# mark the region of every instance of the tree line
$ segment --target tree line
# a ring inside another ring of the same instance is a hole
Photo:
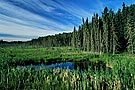
[[[44,37],[40,37],[37,39],[33,39],[30,41],[24,43],[27,45],[32,45],[46,47],[71,46],[77,48],[81,48],[79,49],[91,52],[106,53],[114,53],[112,54],[124,52],[135,53],[135,4],[129,5],[131,6],[126,6],[123,2],[122,9],[118,9],[118,10],[119,11],[115,12],[111,9],[109,10],[106,6],[104,9],[101,16],[100,16],[96,13],[92,16],[92,20],[89,22],[88,17],[85,21],[83,17],[82,19],[82,23],[77,30],[75,26],[72,33],[65,33],[53,35],[46,36]]]
[[[111,53],[116,54],[114,53],[128,52],[133,54],[135,51],[135,5],[126,6],[124,2],[123,4],[123,8],[118,10],[115,14],[111,8],[109,11],[107,7],[105,7],[102,13],[102,16],[99,16],[97,13],[92,16],[92,20],[89,24],[88,17],[85,21],[83,17],[82,20],[83,24],[79,26],[78,31],[75,26],[72,34],[71,45],[74,47],[79,48],[86,51],[104,53]]]
[[[126,6],[123,2],[122,9],[118,9],[118,10],[115,14],[112,9],[109,10],[106,6],[104,9],[101,16],[99,16],[96,12],[92,17],[92,19],[90,23],[88,19],[88,17],[85,21],[83,17],[82,20],[83,24],[79,26],[77,30],[75,26],[74,29],[72,33],[67,33],[52,35],[53,36],[40,37],[37,39],[32,39],[34,40],[30,41],[30,44],[46,46],[72,46],[78,48],[79,48],[82,50],[93,52],[106,53],[114,53],[112,54],[124,52],[134,53],[135,51],[135,5]]]
[[[44,37],[40,37],[37,39],[32,39],[32,40],[27,42],[27,44],[41,47],[41,46],[44,47],[56,47],[67,46],[71,46],[71,43],[72,33],[61,33],[63,34],[58,34],[46,36]]]

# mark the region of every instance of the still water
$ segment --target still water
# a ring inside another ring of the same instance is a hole
[[[55,69],[59,68],[64,69],[74,70],[74,63],[72,62],[61,62],[63,63],[58,63],[47,65],[43,64],[39,65],[34,65],[30,64],[32,65],[20,66],[18,64],[17,69],[26,68],[34,68],[36,70],[49,69]]]
[[[94,70],[99,70],[103,69],[101,70],[112,69],[108,67],[106,67],[106,63],[105,63],[102,61],[95,62],[85,61],[81,61],[79,62],[62,62],[53,64],[53,63],[49,65],[43,64],[36,65],[30,64],[32,65],[19,66],[18,64],[17,69],[26,68],[32,68],[36,70],[49,69],[55,69],[59,68],[62,69],[77,70],[77,69],[82,70],[86,70],[90,69],[96,71]]]

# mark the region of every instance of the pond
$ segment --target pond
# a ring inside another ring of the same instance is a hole
[[[105,65],[107,64],[102,61],[95,62],[89,61],[79,61],[77,62],[60,62],[54,63],[47,65],[49,64],[45,64],[33,65],[34,64],[22,66],[18,65],[17,68],[17,69],[26,68],[34,68],[35,70],[50,69],[55,69],[59,68],[63,69],[76,70],[76,69],[83,70],[88,70],[89,67],[90,69],[96,71],[94,70],[99,70],[103,69],[101,70],[112,69],[108,67]]]
[[[49,69],[54,69],[58,68],[65,69],[74,70],[74,63],[72,62],[60,62],[62,63],[58,63],[47,65],[45,64],[35,65],[30,64],[32,65],[20,66],[18,64],[17,69],[26,68],[34,68],[36,70]]]

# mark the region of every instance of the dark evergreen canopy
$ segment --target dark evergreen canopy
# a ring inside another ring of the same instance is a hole
[[[88,19],[88,17],[85,21],[83,17],[82,20],[83,24],[78,27],[78,29],[77,30],[75,26],[74,29],[72,33],[67,33],[52,35],[51,36],[39,37],[38,39],[34,39],[30,41],[26,42],[26,44],[30,44],[31,45],[47,47],[58,46],[72,46],[78,48],[79,48],[82,50],[93,52],[106,53],[118,53],[125,52],[134,53],[135,51],[135,5],[126,6],[124,2],[122,6],[123,6],[122,10],[120,9],[115,13],[111,10],[113,9],[109,10],[106,6],[104,9],[102,13],[102,16],[99,16],[97,13],[92,16],[92,19],[90,23]],[[1,42],[0,44],[2,44]]]

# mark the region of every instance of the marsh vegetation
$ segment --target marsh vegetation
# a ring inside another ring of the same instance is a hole
[[[124,54],[126,53],[113,55],[111,54],[104,54],[92,53],[83,51],[73,48],[69,47],[65,47],[41,48],[15,48],[11,47],[13,48],[0,48],[0,55],[1,53],[0,62],[0,88],[1,90],[10,89],[28,89],[26,90],[34,89],[38,90],[43,89],[51,90],[49,89],[58,90],[60,89],[65,90],[90,90],[88,89],[95,90],[99,89],[103,90],[107,90],[114,89],[112,90],[129,89],[134,89],[135,87],[135,72],[134,68],[135,64],[135,56],[131,54]],[[17,65],[31,65],[29,64],[38,65],[43,64],[43,63],[47,65],[52,64],[59,63],[62,62],[74,62],[74,70],[59,68],[49,69],[45,69],[37,70],[33,68],[24,68],[16,69]]]
[[[77,30],[75,26],[73,32],[69,33],[65,33],[40,37],[37,39],[33,39],[30,41],[23,42],[21,41],[8,42],[6,41],[0,40],[0,90],[60,90],[135,90],[135,54],[134,56],[135,50],[135,5],[126,6],[123,2],[123,8],[118,10],[116,13],[106,7],[105,7],[101,16],[94,14],[90,23],[87,17],[86,21],[82,17],[82,23]]]

